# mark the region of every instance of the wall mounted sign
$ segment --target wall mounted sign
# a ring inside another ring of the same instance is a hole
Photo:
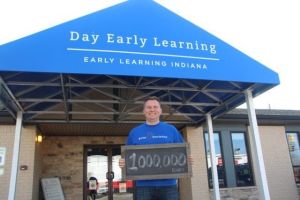
[[[6,152],[6,147],[0,147],[0,175],[3,175],[4,173],[5,158]]]

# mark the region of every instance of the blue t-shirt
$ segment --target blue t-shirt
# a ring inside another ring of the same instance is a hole
[[[133,128],[129,134],[127,141],[127,145],[141,145],[154,144],[177,143],[184,143],[184,141],[181,135],[176,128],[172,125],[162,122],[157,123],[159,124],[153,125],[149,125],[145,123]],[[165,186],[176,185],[177,183],[177,179],[157,179],[153,180],[140,180],[136,181],[136,186]]]

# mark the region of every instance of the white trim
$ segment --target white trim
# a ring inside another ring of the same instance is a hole
[[[100,52],[113,53],[126,54],[143,55],[157,56],[168,57],[182,58],[186,58],[202,60],[207,60],[218,61],[221,59],[217,58],[204,57],[188,56],[184,55],[168,54],[157,53],[145,52],[127,51],[112,50],[98,49],[94,49],[76,48],[72,48],[70,47],[66,49],[69,51],[75,51],[92,52]]]
[[[22,122],[23,115],[21,111],[18,111],[17,113],[17,117],[15,131],[15,135],[13,151],[12,163],[11,170],[11,174],[9,188],[9,193],[8,200],[15,200],[15,194],[17,181],[18,167],[19,155],[21,138]]]
[[[214,136],[212,123],[212,119],[210,114],[206,114],[206,118],[208,131],[208,140],[210,148],[210,152],[211,168],[213,170],[211,170],[213,182],[213,194],[214,200],[220,200],[220,194],[218,178],[216,158],[214,140]]]

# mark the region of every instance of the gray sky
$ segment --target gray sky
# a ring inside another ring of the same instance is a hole
[[[300,14],[297,0],[287,0],[283,1],[275,0],[234,0],[220,1],[212,0],[208,1],[194,0],[155,0],[159,3],[226,42],[236,48],[275,71],[279,74],[281,84],[259,96],[254,99],[255,108],[287,109],[300,110],[300,93],[298,80],[300,79],[300,63],[299,59],[300,49],[300,31],[299,24]],[[108,1],[100,0],[46,0],[42,1],[36,0],[2,0],[0,4],[0,45],[62,23],[99,10],[122,1],[118,0],[112,0]]]

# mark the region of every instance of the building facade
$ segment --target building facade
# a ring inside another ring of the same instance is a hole
[[[125,143],[127,133],[116,135],[93,135],[91,129],[95,128],[104,130],[108,127],[101,126],[95,127],[73,126],[73,131],[66,125],[51,126],[51,132],[46,126],[32,125],[27,125],[22,127],[16,194],[16,199],[28,200],[43,199],[43,192],[40,181],[44,178],[58,177],[60,181],[65,198],[70,200],[85,199],[88,194],[87,184],[89,176],[105,177],[105,168],[112,167],[115,175],[112,185],[105,185],[105,181],[99,178],[98,197],[103,199],[110,195],[117,199],[133,199],[134,187],[129,181],[122,184],[118,171],[117,160],[120,155],[120,146]],[[265,167],[271,200],[280,200],[285,199],[289,200],[300,199],[297,184],[299,180],[299,168],[298,161],[300,156],[299,149],[300,117],[300,111],[270,110],[256,110]],[[246,111],[237,109],[213,121],[214,138],[221,199],[259,199],[256,178],[256,170],[252,158],[253,148],[249,138],[249,128]],[[180,130],[186,140],[190,145],[191,151],[194,161],[192,168],[193,174],[192,178],[183,178],[179,180],[179,187],[181,199],[212,199],[212,190],[209,151],[207,143],[207,130],[205,124],[197,127],[187,126]],[[8,198],[15,126],[10,124],[1,124],[0,129],[0,150],[1,156],[0,192],[2,200]],[[36,136],[43,134],[43,140],[40,144],[35,140]],[[98,155],[109,155],[104,159]],[[126,130],[118,128],[119,133]],[[68,133],[70,134],[62,134],[63,130]]]

